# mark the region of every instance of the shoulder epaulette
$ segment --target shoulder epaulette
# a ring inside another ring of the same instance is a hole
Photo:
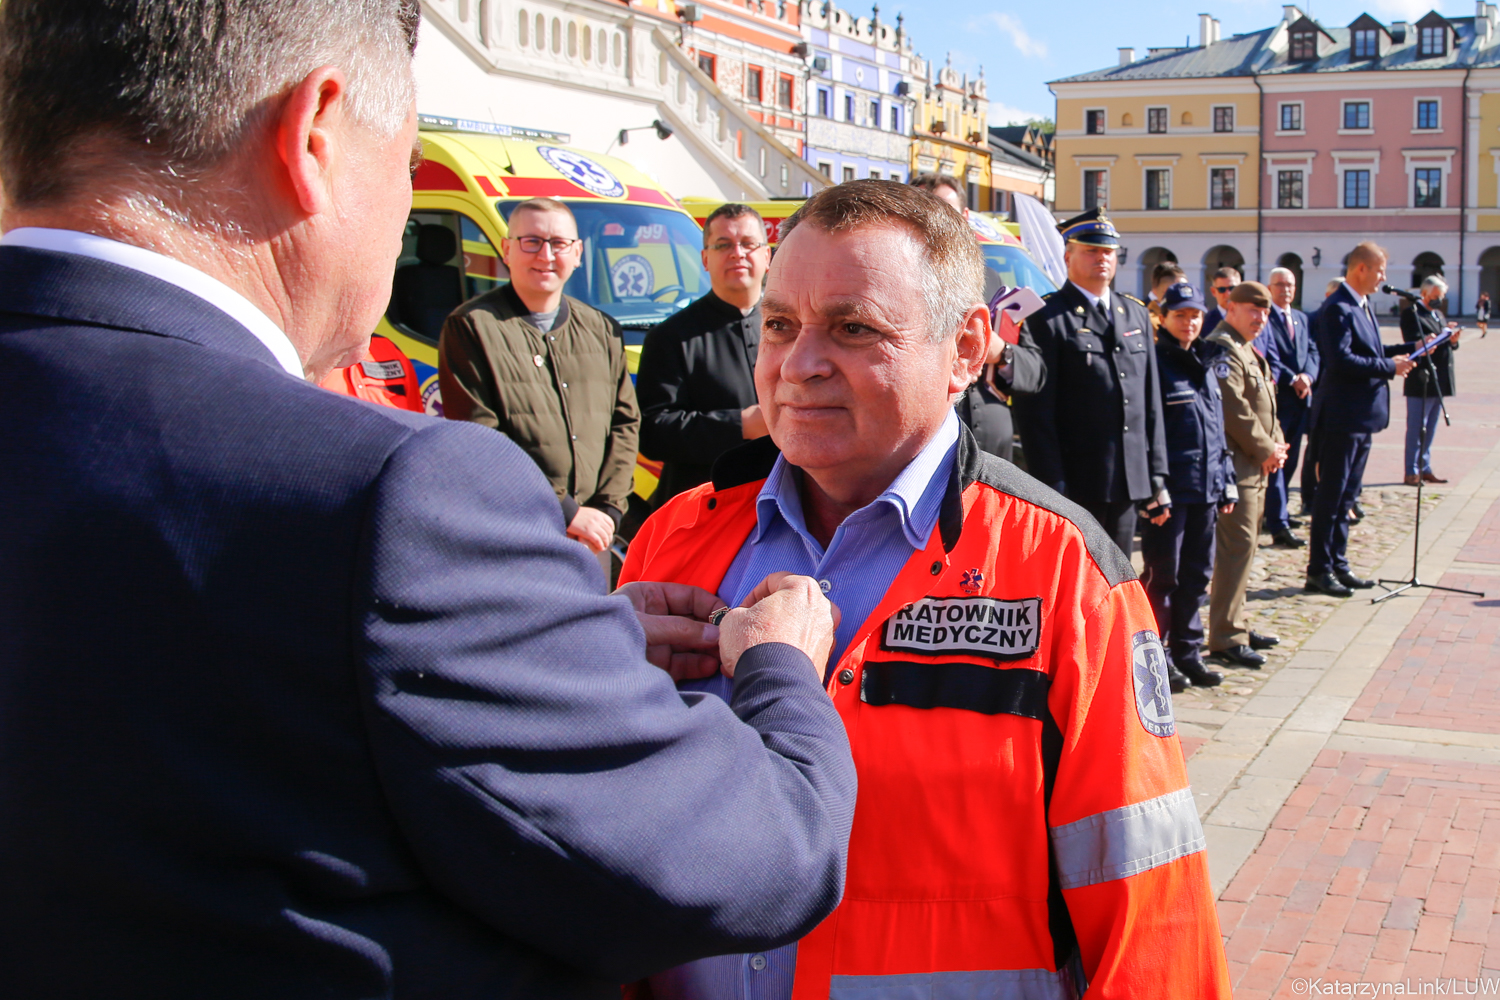
[[[1123,297],[1140,305],[1146,308],[1147,304],[1144,301],[1128,293],[1122,293]]]
[[[1054,295],[1059,294],[1060,290],[1059,289],[1046,293],[1040,297],[1044,301],[1048,299]]]

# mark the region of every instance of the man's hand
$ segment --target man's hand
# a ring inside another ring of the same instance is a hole
[[[758,403],[742,410],[742,436],[744,440],[753,440],[765,436],[769,433],[761,408]]]
[[[1402,355],[1394,357],[1396,377],[1404,377],[1412,370],[1416,367],[1416,362],[1406,355]]]
[[[650,662],[667,671],[674,681],[697,679],[710,676],[719,670],[720,629],[707,622],[709,614],[725,605],[716,595],[700,588],[684,584],[638,581],[621,586],[614,593],[628,598],[636,612],[646,636],[646,657]]]
[[[614,530],[614,522],[608,515],[598,509],[586,506],[580,506],[566,532],[568,536],[582,542],[595,554],[606,550],[613,540]]]
[[[1232,514],[1236,506],[1235,502],[1230,502],[1219,506],[1219,513],[1226,516]]]
[[[1293,379],[1292,386],[1298,398],[1304,399],[1308,397],[1312,389],[1312,382],[1309,376],[1304,373],[1300,373]]]
[[[1290,447],[1285,444],[1276,444],[1272,453],[1262,464],[1261,469],[1264,474],[1269,475],[1283,467]]]
[[[831,651],[836,627],[840,616],[838,610],[822,593],[816,581],[809,577],[780,572],[771,574],[746,597],[740,608],[729,611],[720,622],[720,656],[725,674],[732,676],[739,658],[751,646],[768,642],[782,642],[802,650],[811,659],[820,684]]]

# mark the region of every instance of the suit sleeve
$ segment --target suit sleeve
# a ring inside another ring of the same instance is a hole
[[[1261,464],[1274,454],[1276,439],[1265,431],[1245,395],[1245,374],[1241,363],[1231,356],[1225,363],[1226,375],[1220,378],[1222,406],[1226,436],[1239,451]]]
[[[584,504],[611,512],[617,523],[627,507],[629,497],[634,487],[634,475],[639,441],[640,421],[634,386],[629,374],[627,362],[619,329],[614,327],[611,338],[611,357],[617,389],[608,440],[601,464],[598,490]]]
[[[1061,658],[1048,704],[1063,737],[1048,818],[1058,877],[1078,941],[1090,998],[1180,997],[1229,1000],[1230,985],[1206,857],[1206,844],[1172,716],[1165,655],[1156,636],[1154,617],[1140,584],[1132,579],[1111,589],[1097,609],[1081,609],[1077,631],[1070,636],[1071,654]]]
[[[1392,379],[1395,374],[1395,364],[1387,357],[1372,357],[1359,354],[1353,351],[1355,315],[1351,308],[1341,303],[1330,303],[1324,307],[1322,318],[1323,335],[1319,343],[1327,349],[1322,359],[1325,369],[1324,374],[1338,381],[1377,378]]]
[[[1036,342],[1029,332],[1028,325],[1023,323],[1018,329],[1018,343],[1011,346],[1011,361],[1008,379],[1010,392],[1017,395],[1034,394],[1043,391],[1048,375],[1048,367]]]
[[[1313,383],[1317,382],[1321,373],[1321,357],[1318,345],[1317,337],[1313,335],[1312,324],[1311,320],[1304,316],[1304,331],[1303,335],[1307,342],[1306,346],[1307,352],[1307,363],[1305,373]]]
[[[373,491],[362,544],[365,566],[353,623],[368,742],[392,811],[430,882],[465,911],[526,946],[609,982],[623,982],[706,955],[757,950],[796,940],[831,912],[841,896],[856,780],[843,726],[807,657],[787,645],[755,646],[739,664],[733,703],[678,693],[669,676],[643,660],[643,635],[627,601],[606,595],[596,562],[558,530],[556,500],[534,465],[511,441],[459,425],[439,422],[415,434],[391,456]]]
[[[642,415],[640,445],[642,453],[654,460],[668,462],[704,463],[706,456],[716,456],[743,443],[742,408],[699,410],[691,406],[690,376],[680,341],[659,335],[657,330],[647,335],[642,351],[636,382],[636,391]]]
[[[1028,394],[1013,382],[1016,391],[1015,408],[1029,472],[1035,478],[1063,494],[1066,489],[1056,424],[1058,355],[1058,339],[1041,313],[1031,316],[1022,328],[1015,354],[1018,366],[1023,356],[1029,355],[1032,371],[1044,373],[1040,383]]]
[[[1266,359],[1274,381],[1279,386],[1289,387],[1296,373],[1292,368],[1295,358],[1282,358],[1283,349],[1282,340],[1276,328],[1276,313],[1273,308],[1262,333],[1256,338],[1254,347],[1260,351]]]

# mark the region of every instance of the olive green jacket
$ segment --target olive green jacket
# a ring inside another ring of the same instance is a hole
[[[568,524],[581,504],[604,510],[618,522],[632,490],[638,442],[639,415],[618,324],[608,315],[565,295],[554,328],[544,335],[525,318],[530,312],[508,283],[460,306],[445,322],[439,342],[439,375],[445,417],[479,423],[504,432],[532,457],[556,491]]]
[[[1206,340],[1223,346],[1226,350],[1216,364],[1215,371],[1220,383],[1226,440],[1233,458],[1236,482],[1239,487],[1264,486],[1266,481],[1262,466],[1284,439],[1277,416],[1276,385],[1267,361],[1228,322],[1221,322]]]

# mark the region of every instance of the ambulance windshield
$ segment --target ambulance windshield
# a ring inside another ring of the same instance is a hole
[[[710,290],[709,278],[701,262],[702,233],[688,216],[668,209],[603,201],[569,200],[583,243],[581,263],[565,287],[566,293],[614,317],[626,330],[626,343],[639,344],[646,331]],[[497,201],[498,212],[507,220],[520,200]]]
[[[1028,287],[1040,295],[1056,291],[1056,286],[1046,274],[1022,248],[1005,244],[982,243],[981,247],[990,270],[996,273],[1002,283],[1008,287]]]

